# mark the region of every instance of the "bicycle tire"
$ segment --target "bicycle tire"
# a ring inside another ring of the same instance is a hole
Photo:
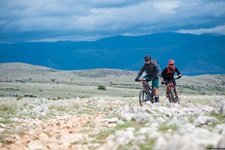
[[[176,103],[175,96],[174,88],[171,87],[169,91],[170,97],[170,104],[171,102]]]
[[[179,105],[180,103],[180,101],[178,97],[177,96],[176,101]]]
[[[177,95],[176,92],[177,94],[176,88],[173,88],[174,94],[174,102],[180,104],[179,98],[175,95]]]
[[[150,99],[151,103],[155,103],[155,98],[154,93],[151,92],[150,95]]]
[[[147,100],[146,97],[147,95],[148,97],[146,90],[142,89],[141,89],[139,93],[139,103],[142,108],[145,104],[146,105]]]
[[[180,104],[180,100],[178,96],[176,99],[176,100],[178,104]]]

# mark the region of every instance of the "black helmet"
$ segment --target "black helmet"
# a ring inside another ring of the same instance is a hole
[[[144,57],[144,60],[147,61],[151,60],[151,56],[148,54],[147,53]]]

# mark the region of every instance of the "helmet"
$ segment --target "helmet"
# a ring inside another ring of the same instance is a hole
[[[148,54],[147,53],[144,57],[144,60],[147,61],[151,60],[151,56]]]
[[[175,61],[171,59],[171,60],[168,61],[169,66],[170,65],[172,65],[176,62]]]

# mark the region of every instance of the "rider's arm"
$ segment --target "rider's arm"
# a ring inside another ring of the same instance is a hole
[[[161,74],[161,82],[164,82],[164,79],[163,78],[166,73],[167,69],[165,67]]]
[[[139,79],[143,73],[145,69],[145,65],[144,64],[138,73],[136,79]]]
[[[154,66],[157,71],[157,77],[160,77],[162,72],[160,67],[157,63],[153,63]]]
[[[181,77],[182,76],[181,73],[177,67],[176,66],[175,70],[178,76]]]

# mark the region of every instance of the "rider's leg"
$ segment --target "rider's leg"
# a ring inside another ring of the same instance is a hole
[[[166,92],[169,93],[169,85],[167,83],[166,88]]]
[[[168,99],[169,95],[169,80],[165,79],[166,91],[166,96]]]
[[[159,99],[158,88],[153,88],[153,91],[155,95],[155,102],[159,102]]]
[[[148,92],[148,90],[147,81],[145,81],[150,79],[151,78],[147,75],[145,75],[142,80],[142,84],[144,89]]]
[[[158,88],[153,88],[153,90],[155,97],[159,97],[158,90]]]
[[[169,98],[169,87],[170,86],[166,85],[166,97]]]
[[[148,87],[145,79],[143,79],[142,82],[143,88],[146,90],[148,90]]]
[[[159,79],[155,79],[152,81],[152,85],[153,91],[155,95],[155,102],[159,102],[159,96],[158,89],[158,85]]]
[[[178,95],[177,86],[175,86],[175,94],[178,99]]]

